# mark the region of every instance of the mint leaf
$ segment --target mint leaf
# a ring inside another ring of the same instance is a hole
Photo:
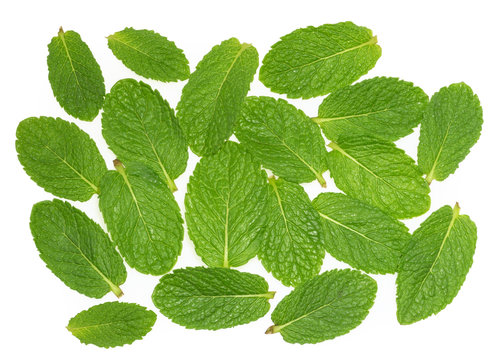
[[[237,39],[231,38],[214,47],[200,62],[183,89],[181,99],[177,107],[179,120],[184,131],[191,149],[196,155],[203,156],[216,153],[233,132],[233,126],[249,88],[259,63],[258,53],[252,45],[245,43],[241,44]]]
[[[101,347],[108,348],[130,344],[137,340],[141,339],[149,332],[156,321],[156,314],[152,311],[148,310],[144,307],[133,303],[107,302],[108,303],[99,304],[79,313],[69,321],[67,328],[81,343],[88,344],[92,344]]]
[[[325,181],[321,175],[327,168],[325,143],[319,130],[303,112],[284,100],[267,97],[247,97],[243,107],[235,131],[237,138],[262,164],[276,175],[289,181],[299,183],[310,182],[316,179],[325,187]]]
[[[46,264],[48,268],[70,288],[90,297],[101,298],[111,290],[119,298],[123,293],[118,286],[124,283],[127,275],[122,259],[115,249],[107,234],[93,221],[82,212],[68,203],[55,199],[51,201],[42,201],[33,206],[30,221],[30,226],[33,237],[41,258]]]
[[[273,178],[269,179],[268,223],[262,236],[262,245],[259,253],[259,257],[266,270],[271,273],[286,286],[295,286],[319,273],[325,253],[322,245],[323,239],[322,225],[319,214],[313,207],[305,191],[300,185],[288,182],[282,179]]]
[[[352,83],[373,68],[375,64],[381,55],[381,49],[377,44],[377,37],[373,36],[371,30],[356,25],[350,22],[344,22],[335,24],[327,24],[317,27],[310,27],[298,29],[282,37],[280,41],[274,44],[263,60],[263,64],[260,70],[259,78],[264,85],[274,92],[285,94],[290,98],[309,98],[327,94],[337,89]]]
[[[274,310],[271,317],[274,324],[267,330],[266,334],[280,333],[286,342],[303,344],[308,343],[316,343],[334,338],[347,333],[359,325],[364,320],[373,304],[377,290],[377,284],[372,278],[357,271],[345,269],[347,270],[332,270],[315,277],[300,285],[282,300]]]
[[[420,141],[418,149],[418,163],[423,172],[427,175],[426,180],[430,183],[434,180],[443,181],[456,170],[460,162],[465,158],[479,138],[483,121],[482,116],[482,109],[478,98],[469,86],[463,83],[458,83],[443,88],[438,92],[434,94],[426,111],[421,126]]]
[[[99,192],[99,183],[102,176],[107,170],[105,163],[94,141],[76,125],[58,118],[44,117],[37,118],[31,117],[19,122],[16,133],[16,148],[19,160],[28,175],[40,186],[53,195],[77,201],[88,201],[92,195]]]
[[[83,42],[79,34],[73,31],[64,31],[60,28],[58,35],[54,37],[48,46],[49,54],[47,58],[47,62],[49,73],[49,79],[54,95],[61,106],[70,115],[82,120],[91,121],[98,115],[99,111],[103,105],[105,90],[104,79],[99,66],[89,48],[85,42]]]
[[[137,30],[128,27],[120,31],[115,33],[107,37],[109,47],[117,58],[122,61],[124,65],[139,75],[148,78],[165,82],[181,80],[185,80],[189,77],[190,71],[187,60],[181,49],[177,48],[174,43],[163,36],[151,30]]]
[[[326,98],[319,107],[318,117],[312,119],[320,125],[326,137],[333,141],[337,140],[340,135],[370,135],[390,141],[394,141],[411,133],[413,129],[421,122],[425,106],[428,102],[428,97],[423,90],[410,83],[396,78],[376,77],[335,91]]]
[[[261,241],[262,229],[266,220],[265,212],[267,197],[266,174],[252,158],[240,145],[233,142],[227,142],[217,154],[202,158],[197,165],[188,185],[188,190],[185,198],[186,218],[190,239],[194,242],[196,252],[208,266],[234,267],[243,265],[257,254]]]
[[[369,273],[383,274],[396,272],[400,258],[410,239],[410,235],[406,226],[379,209],[363,202],[339,193],[322,193],[314,199],[312,203],[321,216],[324,230],[324,244],[326,249],[333,257],[348,264],[353,267]]]
[[[177,269],[161,278],[152,295],[153,302],[160,312],[176,323],[190,329],[203,329],[214,330],[232,327],[254,321],[265,315],[270,310],[269,299],[273,299],[275,292],[268,291],[268,285],[262,277],[252,274],[239,272],[235,270],[224,268],[209,268],[197,267],[195,268]]]
[[[393,143],[366,136],[368,137],[343,137],[329,145],[333,150],[329,155],[329,161],[330,171],[338,188],[348,195],[380,208],[396,218],[411,218],[425,213],[430,208],[429,186],[423,178],[413,159],[406,155],[404,151],[396,147]]]
[[[466,215],[459,215],[460,207],[456,204],[453,210],[450,206],[444,206],[430,215],[413,234],[410,245],[402,259],[398,273],[397,282],[397,319],[402,324],[410,324],[426,318],[441,311],[452,301],[459,291],[473,262],[477,236],[477,230],[474,222]]]
[[[187,145],[181,129],[173,111],[157,90],[153,91],[150,86],[142,82],[138,82],[132,79],[124,79],[117,82],[106,97],[102,119],[103,135],[110,148],[125,165],[131,162],[141,162],[146,164],[156,171],[166,182],[173,192],[177,189],[173,180],[183,173],[186,168],[188,157]]]
[[[128,265],[142,273],[157,275],[165,274],[174,266],[181,251],[184,232],[180,210],[172,194],[161,179],[152,169],[141,163],[130,163],[125,169],[119,161],[115,161],[116,171],[110,171],[102,179],[99,205],[108,229],[113,240],[117,245]]]

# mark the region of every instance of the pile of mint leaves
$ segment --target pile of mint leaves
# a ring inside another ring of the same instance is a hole
[[[282,98],[247,96],[260,62],[255,47],[231,37],[210,49],[191,74],[187,57],[173,42],[153,31],[127,28],[107,37],[109,49],[126,67],[144,78],[166,82],[187,81],[175,110],[148,83],[122,78],[107,93],[102,72],[89,48],[77,32],[60,30],[48,46],[48,76],[55,97],[70,117],[90,122],[102,111],[102,135],[116,158],[110,171],[94,141],[73,122],[51,117],[29,117],[18,124],[16,147],[20,163],[34,182],[56,197],[79,202],[88,201],[97,193],[106,231],[75,206],[58,198],[34,204],[29,222],[35,244],[45,265],[68,287],[88,297],[101,298],[111,291],[120,299],[127,274],[125,264],[143,274],[162,276],[152,295],[153,304],[170,320],[187,328],[215,330],[248,323],[266,315],[275,294],[262,276],[233,270],[257,256],[266,270],[291,290],[271,313],[272,324],[265,333],[279,333],[289,343],[316,343],[348,333],[365,319],[376,298],[377,284],[368,274],[397,274],[397,320],[408,325],[442,311],[458,293],[473,262],[477,233],[475,223],[456,206],[445,205],[434,212],[411,234],[401,220],[419,216],[430,210],[430,184],[451,176],[479,138],[483,119],[479,100],[467,84],[459,83],[443,87],[431,97],[413,83],[390,77],[376,77],[354,83],[374,67],[382,52],[372,30],[347,22],[298,29],[282,37],[263,58],[258,79],[273,92],[302,100],[326,95],[313,119]],[[83,343],[106,347],[121,346],[142,338],[152,329],[158,315],[138,304],[114,301],[91,307],[71,318],[66,328]],[[201,158],[187,184],[184,219],[173,195],[178,177],[186,171],[189,149]],[[173,269],[182,249],[184,225],[204,266]],[[393,143],[420,127],[417,162]],[[340,192],[323,192],[312,201],[300,184],[315,181],[325,188],[329,173]],[[325,252],[354,268],[320,272]],[[235,134],[238,143],[228,139]]]

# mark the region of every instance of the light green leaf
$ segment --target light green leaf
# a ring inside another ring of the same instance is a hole
[[[372,278],[357,271],[345,269],[347,270],[332,270],[315,277],[300,285],[282,300],[274,310],[271,317],[274,324],[266,332],[267,334],[280,333],[286,342],[303,344],[308,343],[316,343],[334,338],[347,333],[359,325],[366,317],[374,302],[377,290],[377,284]]]
[[[466,215],[459,215],[460,207],[456,204],[453,210],[450,206],[444,206],[430,215],[413,234],[408,248],[401,262],[397,279],[397,319],[402,324],[410,324],[426,318],[443,310],[455,297],[459,291],[473,262],[477,236],[476,224]]]
[[[64,31],[61,27],[57,36],[52,38],[52,40],[48,46],[49,53],[47,60],[49,75],[49,79],[54,95],[59,103],[68,114],[82,120],[91,121],[98,115],[99,111],[103,105],[105,92],[104,79],[99,66],[86,43],[83,42],[79,34],[73,31]]]
[[[177,269],[161,278],[152,295],[153,302],[160,312],[176,323],[190,329],[203,329],[214,330],[232,327],[254,321],[262,317],[268,312],[270,307],[269,300],[273,298],[275,293],[268,291],[268,285],[262,277],[252,274],[239,272],[235,270],[224,268],[209,268],[198,267],[194,268]]]
[[[200,62],[183,89],[181,99],[177,107],[180,123],[185,133],[191,149],[196,155],[203,156],[216,153],[233,132],[233,126],[259,64],[259,58],[256,49],[251,45],[245,43],[241,44],[236,38],[231,38],[214,47]]]
[[[37,118],[32,117],[21,121],[17,128],[16,135],[16,148],[20,162],[31,179],[47,191],[57,196],[77,201],[88,201],[94,193],[99,193],[99,183],[101,178],[107,170],[105,163],[94,141],[83,131],[74,124],[58,118],[43,117]]]
[[[482,109],[478,98],[473,92],[469,86],[463,83],[458,83],[443,88],[432,97],[429,105],[426,110],[421,126],[420,141],[418,149],[418,165],[426,175],[426,180],[430,183],[434,180],[443,181],[456,170],[462,160],[463,161],[479,138],[483,121],[482,114]]]
[[[55,199],[51,201],[42,201],[33,206],[30,221],[30,228],[41,258],[46,264],[48,268],[70,288],[90,297],[101,298],[111,290],[118,298],[123,294],[119,286],[124,283],[127,275],[122,259],[115,249],[107,234],[98,225],[79,210],[73,207],[69,203]]]
[[[185,80],[189,77],[190,71],[187,60],[181,49],[177,48],[174,42],[170,41],[162,35],[150,30],[138,30],[128,27],[120,31],[115,33],[107,37],[109,47],[117,58],[122,61],[124,65],[139,75],[148,78],[166,82],[181,80]]]
[[[267,196],[266,174],[247,152],[240,145],[233,142],[227,142],[217,154],[202,158],[197,165],[188,185],[188,190],[185,198],[186,218],[190,239],[194,242],[196,252],[208,266],[234,267],[241,266],[256,255],[261,244],[262,232],[266,217],[265,213]]]

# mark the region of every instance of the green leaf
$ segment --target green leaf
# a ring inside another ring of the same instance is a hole
[[[128,265],[142,273],[156,275],[162,275],[169,271],[174,266],[181,251],[184,232],[180,210],[172,194],[161,179],[152,169],[141,163],[130,163],[125,169],[119,161],[115,161],[116,171],[109,171],[102,179],[99,205],[104,219],[112,238]]]
[[[450,206],[444,206],[430,215],[412,235],[411,242],[401,262],[397,279],[397,319],[402,324],[410,324],[426,318],[441,311],[452,301],[459,291],[473,262],[477,236],[476,224],[466,215],[459,215],[460,207],[456,204],[453,210]]]
[[[126,345],[141,339],[149,332],[155,323],[157,317],[155,313],[139,305],[133,303],[107,302],[108,303],[99,304],[79,313],[68,322],[67,329],[84,344],[91,344],[101,347],[107,348]]]
[[[101,298],[111,290],[118,298],[123,294],[119,286],[124,283],[127,275],[122,259],[115,249],[107,234],[92,220],[81,211],[73,207],[68,203],[55,199],[51,201],[42,201],[33,206],[30,221],[30,228],[41,258],[46,264],[48,268],[70,288],[90,297]]]
[[[262,236],[262,245],[258,255],[266,270],[271,273],[286,286],[295,286],[314,276],[319,273],[325,253],[322,245],[323,239],[322,223],[319,214],[315,209],[303,188],[299,185],[273,177],[269,179],[268,224]]]
[[[274,92],[285,94],[290,98],[309,98],[327,94],[335,90],[352,83],[373,68],[375,64],[381,55],[381,49],[377,44],[377,37],[372,35],[372,31],[349,22],[343,22],[335,24],[327,24],[317,27],[310,27],[298,29],[282,37],[280,41],[274,44],[263,60],[263,64],[260,70],[259,78],[264,85]]]
[[[404,151],[398,148],[392,143],[366,136],[368,137],[342,137],[336,142],[329,145],[333,150],[329,155],[329,163],[331,174],[335,181],[337,187],[348,195],[380,208],[392,216],[399,218],[411,218],[425,213],[430,208],[429,186],[423,178],[413,159],[406,155]]]
[[[483,121],[482,116],[482,109],[478,98],[473,92],[469,86],[463,83],[458,83],[443,88],[432,96],[430,103],[425,112],[421,127],[420,140],[418,148],[418,165],[426,175],[426,180],[430,183],[434,180],[442,181],[455,172],[459,165],[469,153],[471,148],[479,138]]]
[[[237,138],[262,164],[276,175],[289,181],[299,183],[310,182],[316,179],[325,187],[325,181],[321,174],[327,169],[325,144],[320,131],[303,112],[284,100],[267,97],[247,97],[243,107],[235,131]]]
[[[61,106],[70,115],[82,120],[88,121],[92,121],[98,114],[103,105],[105,90],[104,79],[99,66],[86,43],[83,42],[79,34],[73,31],[64,31],[60,28],[58,35],[54,37],[48,46],[49,53],[47,60],[49,75],[49,79],[54,95]]]
[[[31,179],[47,191],[56,196],[78,201],[88,201],[94,193],[99,193],[99,183],[101,178],[107,170],[105,163],[94,141],[83,131],[75,125],[59,118],[44,117],[36,118],[32,117],[21,121],[17,128],[16,135],[16,148],[20,162]]]
[[[227,142],[217,154],[202,158],[197,165],[188,185],[188,189],[185,199],[186,215],[189,237],[194,242],[196,252],[208,266],[235,267],[243,265],[256,255],[261,244],[262,230],[266,220],[265,212],[267,197],[266,174],[247,152],[240,145],[233,142]]]
[[[124,65],[139,75],[148,78],[165,82],[181,80],[185,80],[190,76],[190,71],[187,60],[181,49],[177,48],[174,42],[170,41],[165,37],[151,30],[137,30],[128,27],[123,30],[115,33],[107,37],[109,47],[115,56],[122,61]]]
[[[428,102],[428,97],[423,90],[409,82],[403,81],[396,78],[378,77],[360,82],[354,85],[342,88],[333,92],[323,101],[318,110],[319,114],[313,120],[320,125],[326,137],[333,141],[337,140],[340,135],[370,135],[390,141],[394,141],[411,133],[413,129],[421,122],[425,106]]]
[[[181,99],[177,107],[180,122],[192,151],[199,156],[203,156],[216,153],[233,132],[233,125],[238,115],[255,73],[259,64],[259,58],[256,49],[251,45],[245,43],[241,44],[236,38],[231,38],[214,47],[200,62],[183,89]]]
[[[152,168],[165,180],[172,191],[177,189],[173,180],[183,173],[186,168],[188,157],[187,145],[181,129],[173,111],[157,90],[153,91],[150,86],[142,82],[138,82],[132,79],[124,79],[117,82],[106,97],[102,119],[103,135],[110,148],[125,165],[131,162],[143,162]]]
[[[357,271],[345,269],[346,270],[332,270],[315,277],[300,285],[282,300],[274,310],[271,317],[274,324],[266,332],[267,334],[280,333],[286,342],[303,344],[308,343],[316,343],[334,338],[347,333],[359,325],[366,317],[374,302],[377,290],[377,284],[372,278]]]
[[[401,256],[409,241],[410,235],[406,226],[379,209],[363,202],[339,193],[321,193],[312,203],[321,216],[324,230],[324,244],[326,249],[333,257],[367,273],[383,274],[396,272]]]
[[[224,268],[210,268],[197,267],[193,268],[177,269],[161,278],[152,295],[153,302],[160,312],[176,323],[190,329],[203,329],[214,330],[231,327],[252,322],[262,317],[268,312],[270,307],[269,300],[273,298],[275,293],[268,291],[268,285],[262,277],[252,274],[239,272],[235,270]]]

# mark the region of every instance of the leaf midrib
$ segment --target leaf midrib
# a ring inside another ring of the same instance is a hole
[[[65,34],[61,27],[58,36],[60,38],[66,53],[68,59],[74,76],[77,84],[81,91],[83,89],[79,82],[77,75],[76,69],[74,68],[73,61],[70,55],[69,50],[67,46],[65,38]]]
[[[320,124],[327,122],[341,120],[347,120],[355,118],[367,116],[376,114],[381,113],[392,110],[393,109],[386,108],[386,109],[368,112],[367,113],[357,114],[348,115],[335,117],[315,117],[311,119],[315,122],[315,123]]]

